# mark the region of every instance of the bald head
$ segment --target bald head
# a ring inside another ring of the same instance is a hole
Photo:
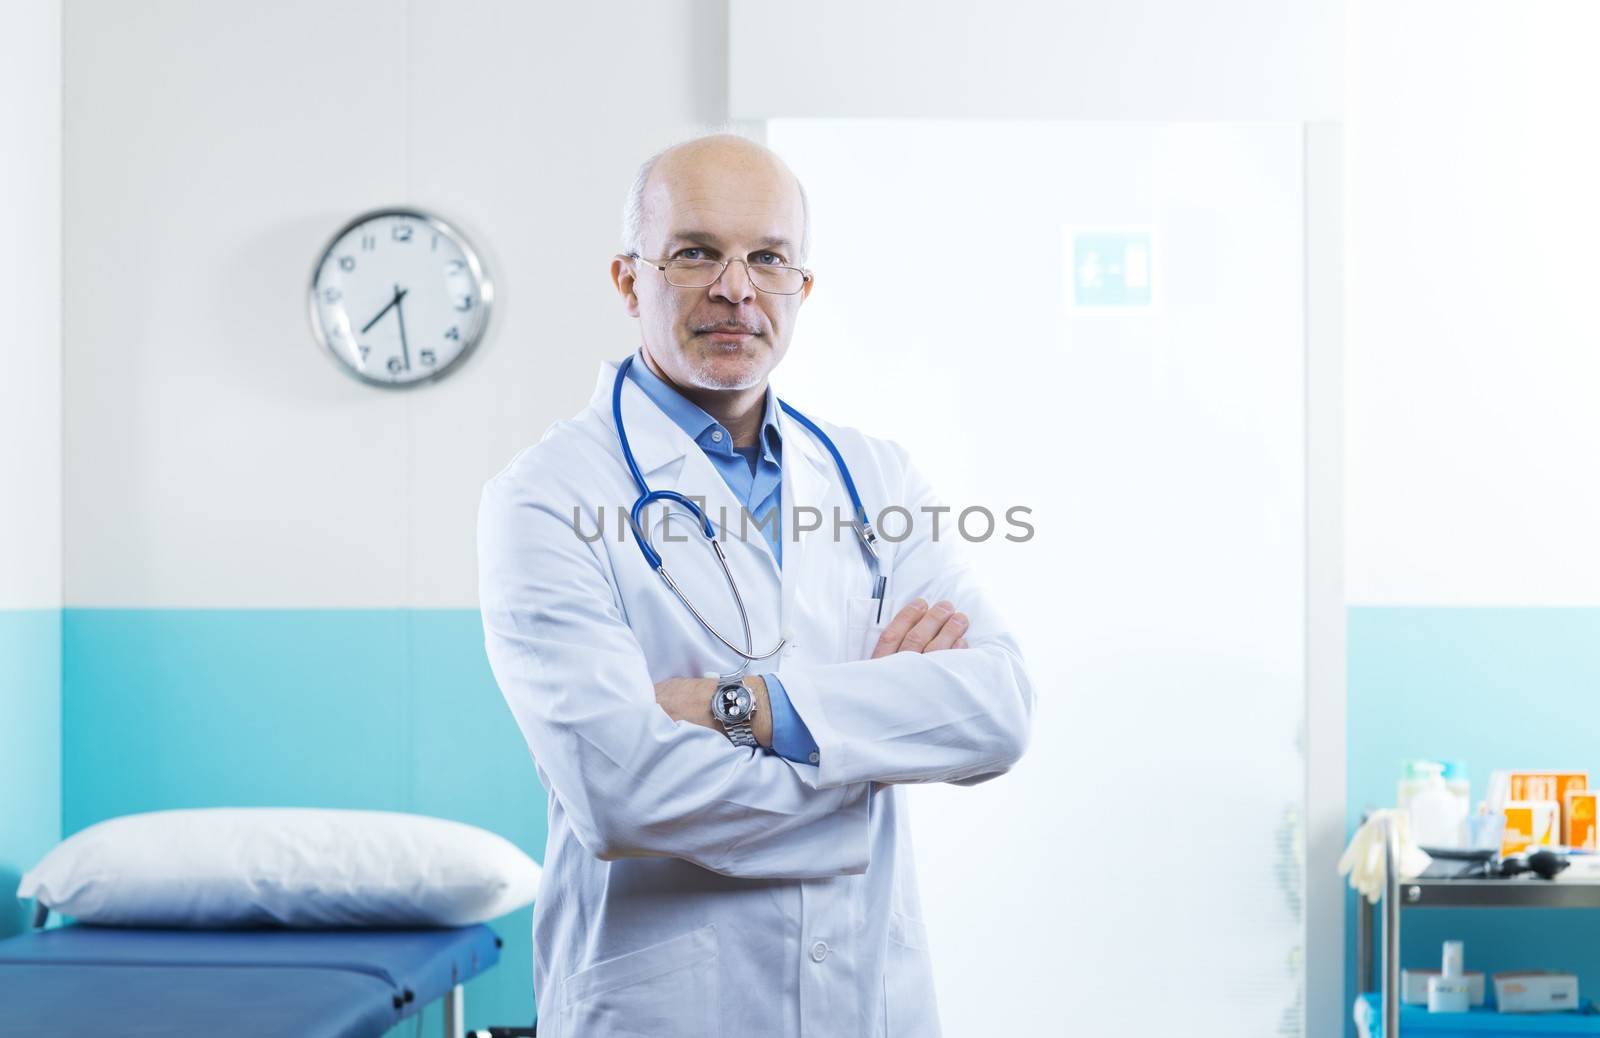
[[[809,253],[809,208],[803,185],[777,154],[761,144],[733,134],[719,133],[698,137],[672,146],[647,159],[640,167],[629,192],[623,216],[623,252],[643,256],[660,245],[663,223],[692,217],[695,210],[711,199],[740,206],[751,215],[799,225],[797,238],[789,252],[791,262],[803,266]],[[798,220],[784,220],[797,214]]]

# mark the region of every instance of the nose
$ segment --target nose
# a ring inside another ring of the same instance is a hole
[[[755,291],[749,275],[747,260],[732,257],[727,263],[718,278],[710,287],[711,294],[736,304],[754,298]],[[736,264],[739,269],[735,275]]]

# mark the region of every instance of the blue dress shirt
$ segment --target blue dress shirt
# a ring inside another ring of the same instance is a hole
[[[781,439],[775,394],[768,387],[758,447],[734,448],[732,435],[716,420],[656,375],[648,366],[640,350],[626,375],[669,417],[698,444],[767,540],[779,568],[782,564],[781,507]],[[819,759],[818,747],[807,726],[795,710],[776,674],[764,673],[772,719],[772,751],[794,762],[817,764]]]

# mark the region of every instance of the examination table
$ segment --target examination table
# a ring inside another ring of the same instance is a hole
[[[0,1034],[179,1038],[186,1035],[248,1038],[376,1038],[442,996],[447,1038],[464,1035],[462,984],[498,963],[501,940],[484,924],[455,929],[371,930],[149,930],[75,925],[35,931],[0,941]]]

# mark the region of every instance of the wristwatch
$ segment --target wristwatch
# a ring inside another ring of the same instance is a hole
[[[720,682],[712,698],[711,707],[713,715],[734,745],[742,747],[756,747],[758,743],[754,735],[751,721],[757,709],[752,691],[739,680]]]

